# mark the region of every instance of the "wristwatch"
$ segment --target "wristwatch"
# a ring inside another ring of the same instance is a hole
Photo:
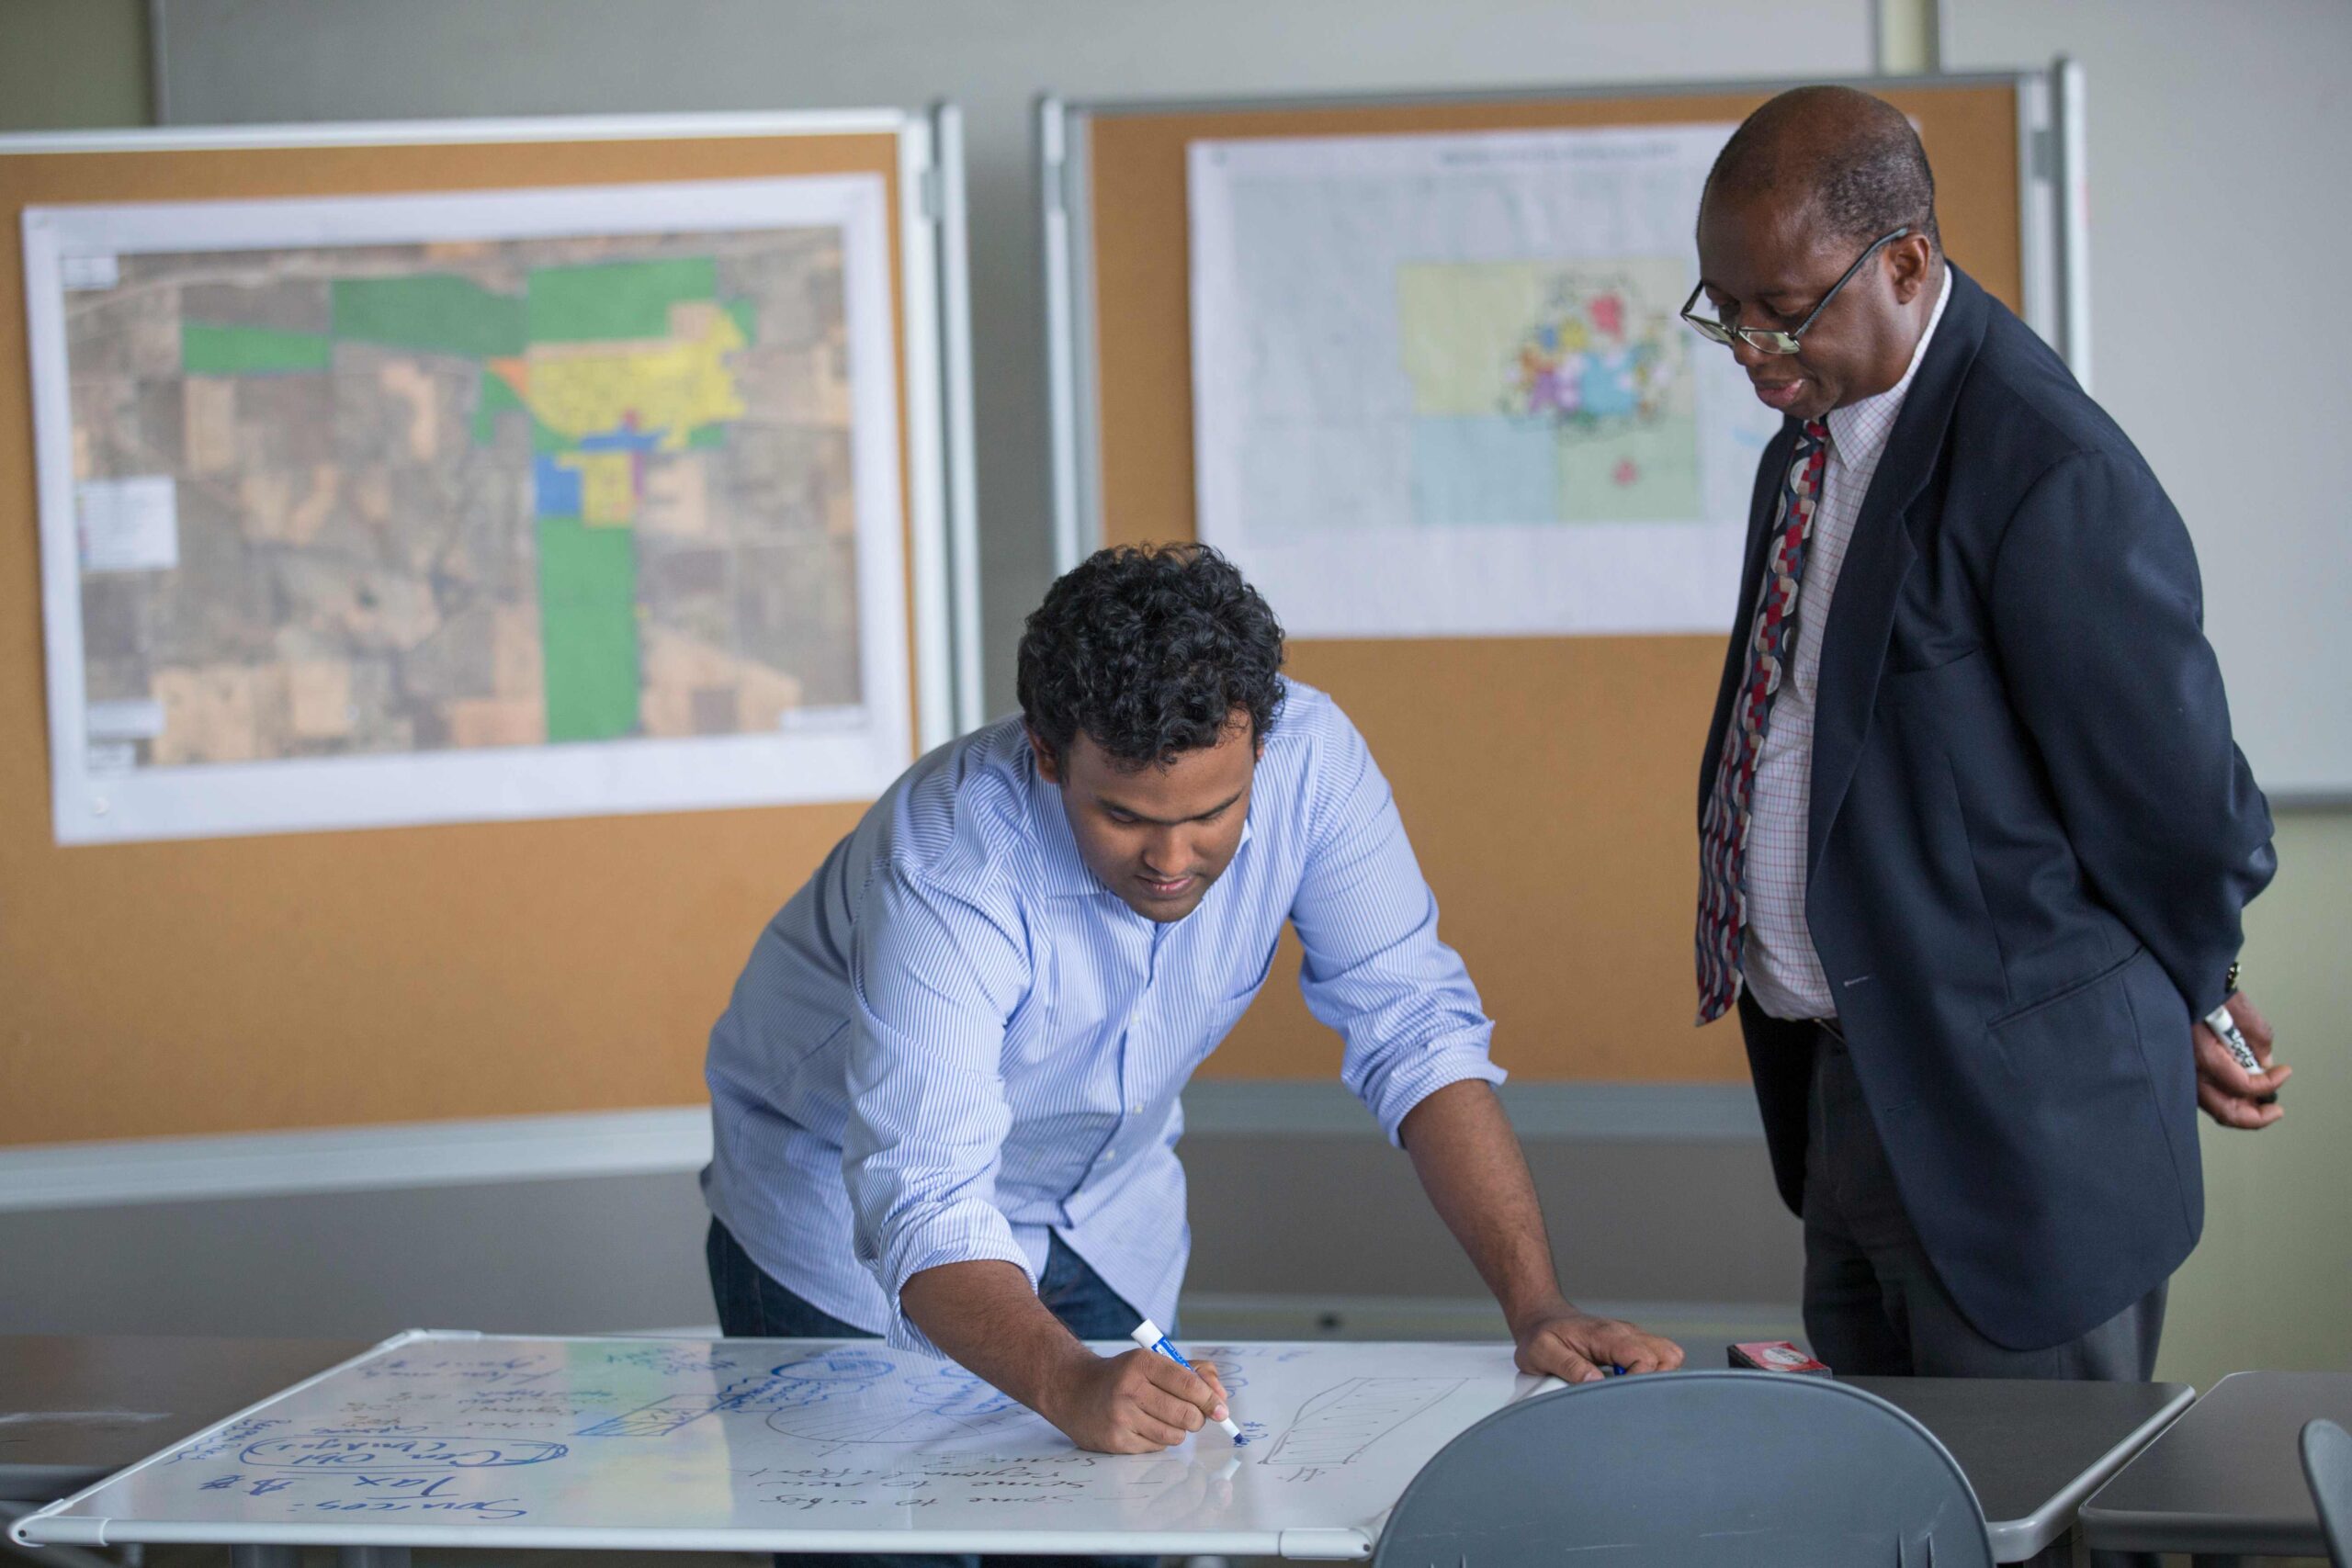
[[[2241,960],[2233,959],[2228,966],[2225,976],[2224,992],[2226,996],[2236,994],[2241,969]]]

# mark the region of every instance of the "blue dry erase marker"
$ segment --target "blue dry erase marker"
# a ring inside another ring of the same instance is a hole
[[[1193,1365],[1168,1339],[1159,1328],[1147,1317],[1131,1332],[1131,1338],[1143,1349],[1162,1355],[1191,1371]],[[1228,1416],[1216,1423],[1238,1444],[1246,1441],[1239,1428]]]

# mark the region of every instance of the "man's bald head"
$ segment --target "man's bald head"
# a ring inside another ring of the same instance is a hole
[[[1795,88],[1778,96],[1751,114],[1726,143],[1709,174],[1703,202],[1720,198],[1743,204],[1761,197],[1787,209],[1805,209],[1821,229],[1865,245],[1895,229],[1909,226],[1940,254],[1932,173],[1918,137],[1903,113],[1883,100],[1849,87],[1824,85]]]

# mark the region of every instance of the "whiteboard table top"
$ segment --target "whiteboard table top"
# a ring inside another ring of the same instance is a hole
[[[1081,1452],[1042,1419],[956,1366],[868,1341],[535,1338],[416,1332],[387,1342],[19,1522],[10,1532],[28,1543],[171,1542],[648,1550],[1204,1553],[1361,1559],[1408,1481],[1442,1446],[1481,1417],[1535,1389],[1504,1345],[1251,1343],[1191,1347],[1217,1361],[1249,1443],[1237,1448],[1214,1427],[1157,1456],[1109,1456]]]

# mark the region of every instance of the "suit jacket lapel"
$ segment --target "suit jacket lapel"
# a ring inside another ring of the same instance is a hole
[[[1989,313],[1984,291],[1952,266],[1952,296],[1916,376],[1862,502],[1827,614],[1818,679],[1809,808],[1808,874],[1815,868],[1858,762],[1883,668],[1900,590],[1917,555],[1902,514],[1926,485],[1937,463],[1962,385],[1980,349]]]
[[[1736,693],[1744,682],[1752,625],[1781,487],[1791,460],[1798,428],[1792,421],[1765,447],[1755,483],[1736,615],[1701,771],[1699,804],[1702,817],[1713,784],[1724,737]]]

